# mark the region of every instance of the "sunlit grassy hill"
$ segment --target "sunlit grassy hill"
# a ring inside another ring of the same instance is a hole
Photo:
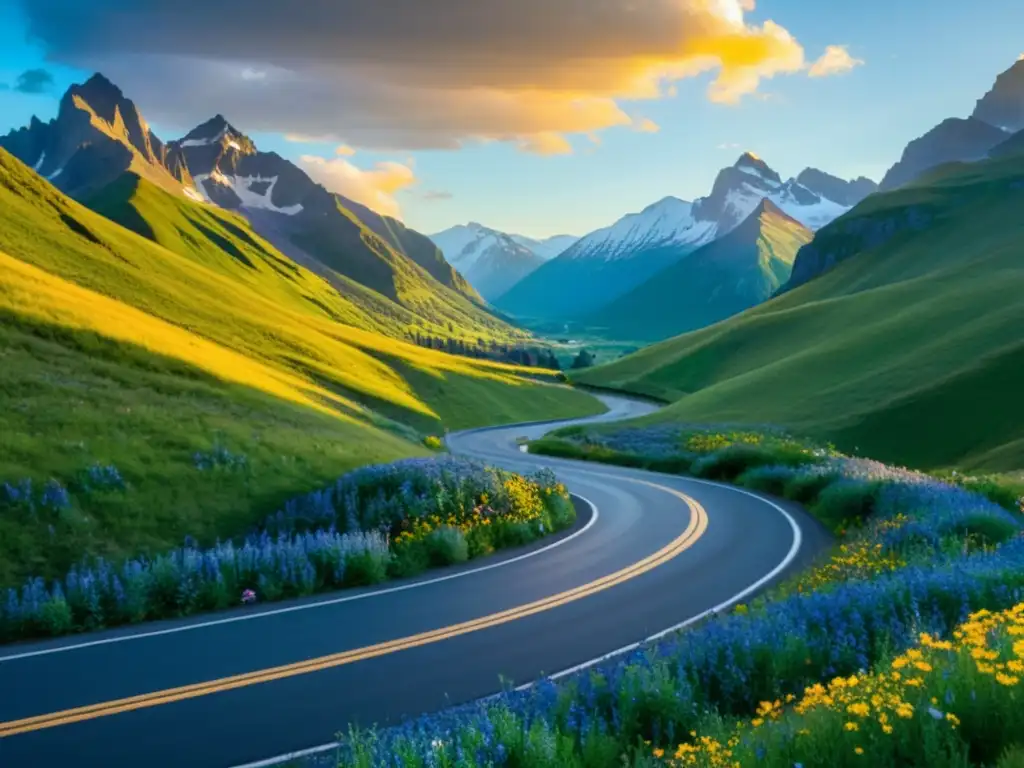
[[[183,255],[243,283],[274,301],[283,301],[296,308],[309,309],[311,305],[335,320],[402,338],[407,328],[420,327],[425,334],[508,340],[525,335],[497,318],[457,291],[432,281],[424,269],[393,252],[385,243],[377,243],[378,250],[393,263],[388,272],[389,291],[403,300],[398,302],[345,275],[340,263],[367,249],[361,247],[347,250],[326,246],[317,267],[329,278],[330,285],[320,276],[302,268],[254,231],[249,222],[241,215],[168,192],[131,172],[82,201],[87,207],[178,254]],[[354,233],[365,229],[358,219],[352,223]],[[324,272],[336,261],[340,269]],[[407,238],[415,234],[405,230]]]
[[[0,514],[0,584],[28,572],[44,572],[82,551],[115,553],[176,544],[186,534],[204,537],[233,534],[271,512],[286,497],[312,488],[358,464],[422,453],[421,434],[486,424],[599,412],[601,405],[588,395],[522,378],[534,371],[437,353],[377,333],[399,328],[402,317],[375,317],[373,307],[338,293],[327,281],[294,264],[252,233],[243,218],[195,205],[143,218],[152,240],[130,232],[69,199],[0,149],[0,471],[0,483],[32,478],[38,488],[51,477],[70,487],[92,464],[114,464],[128,481],[128,491],[77,493],[71,509]],[[222,457],[225,466],[205,473],[197,469],[196,453]],[[140,209],[148,193],[163,204],[163,191],[140,184]]]
[[[916,184],[869,198],[823,230],[799,254],[793,271],[808,280],[765,304],[710,327],[662,342],[613,363],[577,374],[582,383],[628,390],[673,401],[656,419],[780,424],[835,441],[839,446],[885,460],[927,467],[958,465],[976,469],[1011,470],[1024,466],[1024,257],[1024,156],[940,168]]]

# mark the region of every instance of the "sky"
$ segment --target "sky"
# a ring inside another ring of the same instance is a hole
[[[967,116],[995,78],[1024,52],[1024,4],[1017,0],[927,0],[860,0],[856,3],[800,0],[572,0],[251,0],[245,3],[195,0],[0,0],[0,132],[55,116],[63,90],[99,70],[121,87],[164,140],[175,138],[219,112],[266,151],[275,151],[299,164],[317,181],[428,234],[469,221],[524,235],[585,234],[671,194],[689,200],[708,193],[718,170],[752,150],[786,178],[809,166],[840,176],[880,178],[909,142],[948,116]]]

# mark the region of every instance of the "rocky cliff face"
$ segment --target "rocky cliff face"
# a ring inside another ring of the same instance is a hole
[[[101,74],[96,74],[83,84],[70,87],[61,100],[57,117],[45,124],[33,117],[28,126],[0,138],[0,145],[66,193],[81,197],[110,183],[127,170],[132,170],[161,185],[173,185],[187,180],[187,170],[179,165],[167,166],[167,148],[151,131],[134,103]]]
[[[932,223],[933,215],[927,207],[920,205],[914,205],[904,208],[880,214],[848,217],[837,221],[817,233],[813,241],[802,247],[797,253],[789,281],[780,289],[779,294],[793,289],[828,271],[846,259],[862,252],[876,248],[905,233],[924,230]]]
[[[1012,67],[998,76],[992,88],[977,103],[972,116],[977,119],[1010,132],[1024,131],[1024,58],[1016,62]]]
[[[975,161],[985,158],[991,149],[1010,137],[1008,132],[978,119],[971,117],[966,119],[948,118],[924,135],[910,142],[905,149],[900,160],[887,172],[880,185],[881,191],[890,190],[911,182],[929,170],[945,163],[960,161]]]

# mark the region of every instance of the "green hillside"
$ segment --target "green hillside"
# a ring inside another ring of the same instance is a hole
[[[367,258],[368,248],[361,242],[345,250],[324,246],[323,264],[338,267],[330,272],[332,286],[298,265],[253,231],[249,222],[241,215],[174,195],[129,172],[84,201],[89,208],[180,255],[196,260],[272,299],[303,310],[316,305],[334,320],[402,338],[408,328],[417,326],[430,333],[489,339],[510,339],[523,337],[523,333],[495,317],[457,291],[437,284],[424,271],[367,232],[365,226],[351,214],[340,216],[357,239],[365,234],[380,254]],[[378,282],[388,283],[391,299],[344,274],[354,270],[352,262],[366,257],[367,264],[361,276],[370,285],[375,284],[371,271],[381,271]],[[448,329],[449,323],[458,328],[458,335]],[[408,239],[417,234],[403,229]]]
[[[1024,378],[1024,300],[1024,156],[947,167],[908,187],[873,196],[818,233],[812,246],[802,250],[797,262],[809,252],[823,274],[754,309],[713,326],[662,342],[621,360],[577,375],[582,383],[628,390],[673,401],[656,419],[779,424],[836,442],[839,447],[884,460],[926,467],[957,465],[974,469],[1009,470],[1024,467],[1024,408],[1020,394]]]
[[[1005,141],[992,149],[989,153],[990,157],[997,158],[1005,158],[1013,155],[1024,154],[1024,129],[1014,134]]]
[[[0,387],[5,405],[0,420],[0,486],[31,477],[38,487],[52,477],[68,487],[93,465],[115,465],[129,484],[126,490],[93,492],[85,508],[45,515],[26,509],[0,515],[0,585],[30,572],[50,573],[84,551],[113,554],[174,545],[186,532],[206,540],[236,532],[273,511],[284,498],[318,486],[358,464],[423,453],[420,435],[478,425],[600,412],[601,403],[582,393],[521,378],[531,370],[445,355],[338,322],[336,317],[358,321],[367,313],[305,269],[297,268],[246,229],[243,219],[216,211],[192,220],[213,231],[222,226],[233,238],[218,255],[186,228],[180,240],[195,246],[184,256],[124,229],[66,197],[0,149]],[[219,467],[204,474],[196,470],[197,452]],[[155,232],[165,229],[171,219],[150,221]]]
[[[608,305],[584,322],[587,327],[610,338],[655,341],[712,324],[767,300],[789,279],[794,259],[799,248],[811,240],[812,233],[768,200],[764,200],[747,219],[726,235],[706,245],[661,271],[641,285]]]

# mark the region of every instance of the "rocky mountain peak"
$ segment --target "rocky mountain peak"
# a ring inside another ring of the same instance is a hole
[[[249,153],[256,152],[256,147],[250,139],[231,125],[223,115],[217,114],[190,131],[181,139],[173,143],[184,147],[207,146],[217,144]]]
[[[804,187],[818,195],[846,206],[853,206],[872,193],[877,190],[878,186],[874,181],[863,176],[847,181],[833,175],[808,166],[796,177],[796,181]]]
[[[748,151],[743,153],[734,164],[733,168],[755,173],[765,179],[777,183],[781,183],[781,177],[756,154]]]
[[[126,100],[121,90],[102,74],[97,72],[81,85],[72,85],[64,95],[61,106],[62,111],[72,107],[75,97],[80,98],[96,115],[109,123],[113,123],[117,112],[124,102],[131,103]]]
[[[1024,129],[1024,59],[1019,59],[1009,69],[998,75],[993,86],[977,103],[972,117],[1012,133]]]

